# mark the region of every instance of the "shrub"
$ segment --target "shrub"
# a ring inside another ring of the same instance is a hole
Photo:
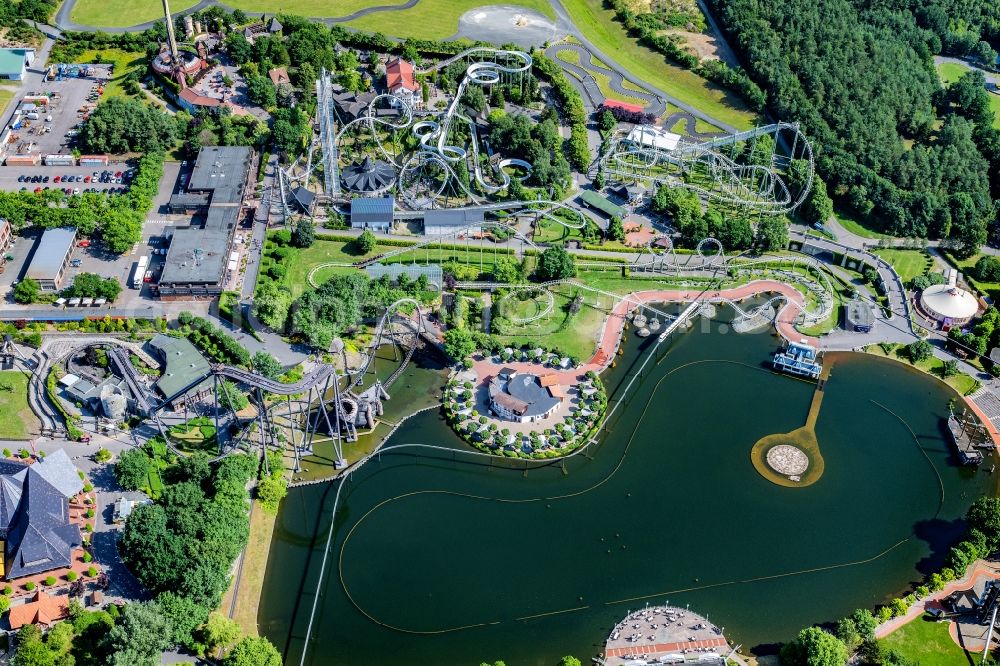
[[[83,560],[85,563],[89,563],[93,560],[93,556],[89,551],[85,551],[83,555]]]
[[[10,596],[13,592],[13,587],[9,585],[5,585],[3,589],[3,594],[7,596]]]
[[[3,455],[6,457],[11,457],[12,455],[12,451],[8,448],[4,448],[3,451]]]
[[[92,491],[94,489],[93,488],[92,484],[88,482],[89,483],[85,483],[83,487],[83,491],[88,493]]]
[[[46,586],[52,586],[56,584],[57,580],[55,576],[51,575],[49,575],[43,581]]]
[[[112,458],[112,454],[109,450],[104,448],[100,448],[95,454],[95,461],[101,463],[108,462]]]
[[[89,518],[94,518],[95,514],[95,512],[93,508],[89,508],[86,512],[86,516]]]
[[[30,457],[30,453],[27,449],[23,448],[19,451],[19,455],[22,459],[26,459]]]
[[[98,571],[96,567],[92,565],[88,568],[87,573],[88,577],[96,577],[98,573]]]
[[[27,591],[32,591],[35,589],[36,585],[33,581],[28,581],[24,586]]]
[[[892,617],[902,616],[907,612],[908,608],[907,602],[900,598],[896,598],[890,603],[889,607]]]
[[[66,577],[67,581],[71,582],[75,582],[77,580],[78,576],[77,572],[70,570],[71,571],[67,572]]]

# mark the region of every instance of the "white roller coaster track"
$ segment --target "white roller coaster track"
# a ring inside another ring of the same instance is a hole
[[[467,149],[447,142],[454,120],[467,122],[470,130],[474,177],[482,190],[491,195],[510,186],[510,176],[505,169],[515,167],[527,172],[520,180],[527,179],[532,167],[528,162],[514,158],[501,159],[494,170],[498,183],[487,182],[480,165],[478,141],[474,123],[458,113],[461,100],[469,85],[489,85],[501,83],[514,77],[530,73],[533,61],[526,52],[477,47],[462,52],[429,68],[417,71],[423,74],[430,73],[464,59],[480,58],[469,64],[453,99],[445,111],[434,115],[434,120],[425,119],[414,122],[414,111],[405,100],[390,94],[378,95],[369,105],[365,114],[343,125],[327,147],[324,141],[324,164],[328,163],[327,152],[338,156],[344,135],[364,127],[368,129],[379,154],[397,169],[397,181],[372,194],[388,191],[395,184],[403,199],[417,209],[430,207],[450,183],[476,204],[482,199],[472,192],[457,176],[452,166],[468,157]],[[379,126],[392,132],[408,129],[419,139],[421,150],[402,161],[386,149],[378,135]],[[409,184],[431,165],[435,165],[446,174],[439,184],[429,187],[425,201]],[[377,111],[386,102],[401,110],[402,117],[396,121],[377,116]],[[325,111],[319,115],[321,136],[330,133],[331,120]],[[322,89],[321,104],[329,102],[326,86],[318,82],[318,90]]]
[[[533,315],[527,317],[523,317],[507,314],[507,318],[516,325],[526,325],[542,319],[551,313],[555,306],[555,297],[550,289],[540,290],[545,296],[545,303],[541,310]],[[520,290],[511,290],[500,299],[498,299],[497,304],[505,303]]]
[[[674,148],[662,148],[646,142],[617,137],[599,160],[605,174],[623,180],[642,180],[663,183],[695,191],[705,199],[752,209],[768,215],[786,214],[797,208],[807,197],[813,183],[815,163],[812,147],[797,123],[779,122],[699,143],[680,140]],[[740,164],[717,149],[756,139],[766,135],[773,136],[775,149],[781,143],[788,145],[789,157],[780,156],[772,152],[770,165]],[[775,162],[802,159],[808,162],[807,178],[800,191],[792,192]],[[711,180],[709,185],[687,180],[669,172],[669,166],[688,174],[699,166]],[[792,132],[790,140],[784,135]]]
[[[723,303],[732,307],[737,315],[737,319],[751,319],[760,315],[779,302],[785,302],[787,307],[795,308],[802,315],[804,323],[811,324],[823,321],[831,315],[833,310],[833,287],[818,261],[813,258],[797,257],[755,259],[729,265],[730,269],[741,271],[751,270],[755,267],[785,263],[804,265],[817,275],[817,281],[810,281],[800,274],[790,271],[775,269],[787,281],[799,283],[815,295],[818,303],[816,308],[808,309],[808,298],[803,294],[801,304],[782,295],[775,296],[762,304],[748,310],[735,301],[722,296],[706,299],[714,303]],[[674,319],[676,315],[671,315],[634,298],[602,290],[573,279],[565,279],[536,284],[516,284],[493,282],[462,282],[455,286],[464,289],[504,289],[519,290],[548,289],[554,286],[568,285],[615,299],[628,301],[635,306],[642,308],[668,319]]]

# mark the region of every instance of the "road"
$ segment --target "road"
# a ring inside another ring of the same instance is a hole
[[[934,56],[934,61],[935,65],[946,64],[944,63],[958,64],[968,68],[982,72],[986,79],[988,89],[991,83],[995,87],[1000,87],[1000,73],[987,71],[971,63],[967,59],[945,56]]]
[[[253,231],[248,252],[248,259],[242,287],[241,299],[246,302],[252,299],[255,289],[270,214],[272,189],[275,185],[275,177],[277,173],[279,156],[275,153],[271,155],[265,168],[262,184],[262,199],[256,210],[256,214],[253,223]]]
[[[39,23],[31,22],[34,26],[45,34],[45,38],[41,46],[36,52],[32,66],[28,68],[24,77],[20,83],[17,93],[0,115],[0,128],[5,128],[9,123],[17,106],[18,101],[28,92],[41,89],[49,54],[56,39],[61,35],[61,31],[54,27]]]

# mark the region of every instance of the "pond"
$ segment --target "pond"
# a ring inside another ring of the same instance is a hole
[[[953,392],[941,382],[896,362],[859,354],[827,355],[832,368],[814,430],[826,466],[820,479],[808,487],[786,488],[764,479],[751,464],[750,449],[764,435],[794,431],[805,423],[816,384],[772,373],[767,364],[779,341],[771,334],[737,335],[722,321],[699,320],[693,328],[660,347],[617,411],[599,445],[585,454],[547,465],[473,458],[434,410],[405,421],[386,446],[419,443],[448,447],[453,453],[406,447],[385,453],[355,474],[344,487],[305,664],[473,664],[502,658],[510,664],[551,665],[566,653],[588,660],[600,651],[610,629],[628,611],[646,604],[688,605],[724,628],[731,642],[759,648],[791,638],[804,625],[838,619],[857,607],[873,607],[937,567],[963,526],[960,518],[977,495],[995,491],[995,479],[985,471],[961,467],[955,459],[944,421]],[[293,489],[281,507],[261,601],[260,629],[286,653],[286,663],[299,664],[321,565],[336,485]],[[604,375],[613,405],[656,341],[629,337],[615,367]]]

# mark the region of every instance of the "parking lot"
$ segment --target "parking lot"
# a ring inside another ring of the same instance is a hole
[[[23,96],[48,95],[51,101],[44,112],[39,112],[40,118],[36,120],[22,119],[22,127],[15,131],[18,141],[11,149],[11,153],[68,154],[74,146],[75,138],[73,133],[82,122],[84,114],[95,106],[99,98],[95,97],[100,82],[108,79],[110,72],[108,66],[94,65],[94,76],[65,78],[61,80],[43,81],[36,89],[25,91],[18,99],[19,106]],[[46,120],[51,115],[52,121]]]
[[[161,273],[166,247],[165,236],[172,235],[175,226],[187,226],[190,222],[190,216],[165,214],[166,202],[177,189],[180,174],[189,172],[193,165],[182,166],[177,163],[167,163],[156,200],[144,226],[142,240],[127,253],[118,255],[107,252],[99,241],[84,247],[78,246],[73,249],[73,261],[64,278],[63,287],[70,285],[75,275],[85,272],[118,279],[124,288],[114,306],[134,309],[152,307],[154,303],[148,284],[144,284],[140,291],[131,287],[132,272],[137,261],[143,255],[149,255],[149,269],[155,277]],[[4,307],[19,307],[12,301],[11,290],[16,281],[22,279],[42,230],[30,229],[22,235],[15,236],[15,241],[8,252],[12,257],[0,272],[0,296]],[[22,168],[0,167],[0,188],[10,189],[9,182],[13,171],[13,186],[24,186],[17,182],[17,175]],[[92,175],[93,167],[52,167],[50,172]],[[48,169],[33,167],[23,169],[24,173],[40,173]],[[98,172],[103,171],[112,167],[98,167]],[[51,181],[43,186],[56,187]],[[80,187],[89,187],[89,184],[81,183]],[[99,184],[98,187],[113,187]],[[119,188],[125,185],[112,185]]]
[[[107,166],[97,165],[73,166],[25,166],[17,165],[0,167],[0,189],[7,191],[34,191],[38,189],[52,189],[69,190],[71,194],[86,191],[95,191],[108,194],[123,193],[128,187],[127,173],[132,167],[126,163],[115,163]]]

